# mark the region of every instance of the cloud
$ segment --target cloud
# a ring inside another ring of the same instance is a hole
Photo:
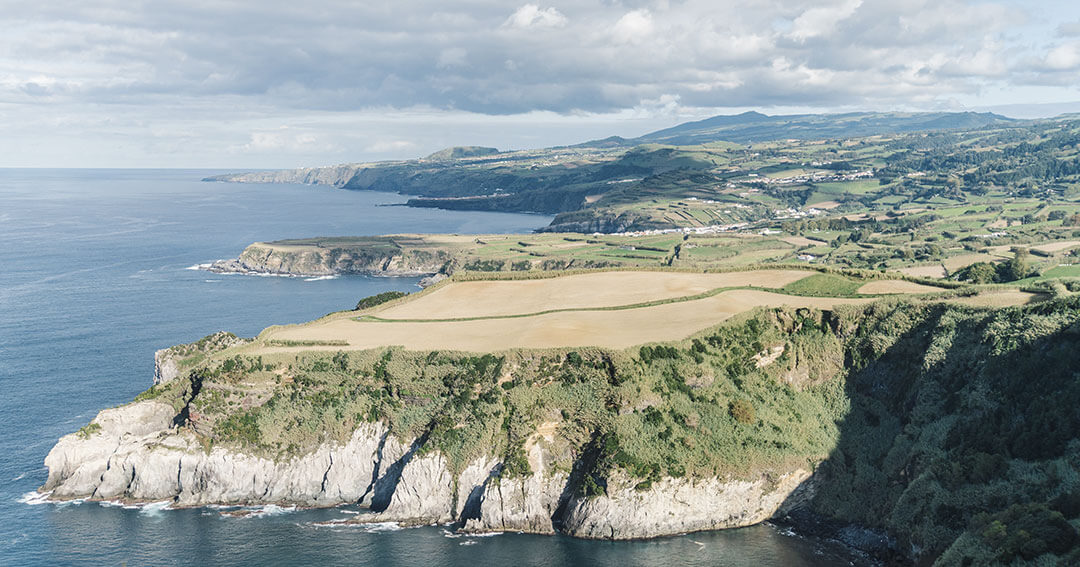
[[[546,8],[542,9],[534,4],[525,4],[513,13],[503,24],[506,27],[517,28],[521,29],[528,28],[554,28],[563,27],[567,24],[568,20],[560,11],[553,7]]]
[[[612,35],[617,42],[624,43],[639,43],[645,40],[652,34],[654,27],[652,17],[648,10],[634,10],[623,15],[615,24],[612,31]]]
[[[825,35],[833,31],[838,23],[854,14],[857,9],[862,5],[862,0],[845,0],[839,4],[821,7],[810,8],[801,13],[793,22],[789,36],[800,41]]]
[[[11,140],[9,123],[42,123],[41,134],[59,139],[71,132],[52,125],[56,116],[84,125],[86,136],[130,135],[133,145],[156,139],[151,132],[198,121],[207,126],[189,129],[192,144],[260,155],[315,156],[323,147],[358,154],[373,152],[380,140],[417,140],[418,151],[429,147],[414,134],[338,132],[334,117],[422,112],[432,121],[455,115],[492,123],[508,116],[636,116],[680,117],[749,108],[886,109],[972,105],[994,93],[996,103],[1076,99],[1080,20],[1046,17],[1047,8],[1005,0],[750,0],[734,3],[709,0],[560,0],[522,4],[485,0],[457,3],[417,0],[406,7],[391,3],[324,0],[315,8],[281,0],[265,0],[256,7],[235,2],[155,2],[152,9],[121,0],[60,0],[9,5],[0,42],[0,125]],[[30,155],[19,143],[6,142],[0,155]],[[89,126],[99,116],[111,116],[111,121]],[[207,139],[229,132],[227,143]],[[438,143],[453,146],[461,141],[447,138]],[[350,123],[361,132],[367,123]],[[47,142],[34,151],[51,151]]]
[[[364,148],[364,151],[379,154],[401,152],[405,150],[412,150],[418,147],[415,142],[404,140],[378,140]]]
[[[305,152],[319,151],[332,152],[337,148],[332,144],[322,142],[317,135],[311,132],[300,132],[294,131],[287,126],[282,126],[277,129],[251,132],[249,141],[244,145],[232,148],[232,151],[241,153],[252,152],[258,153],[267,152],[287,151],[304,153]]]
[[[445,49],[440,52],[436,66],[441,69],[452,67],[465,65],[468,53],[466,49],[454,47]]]
[[[1074,42],[1054,47],[1048,51],[1043,61],[1046,68],[1056,71],[1068,71],[1080,68],[1080,42]]]
[[[1063,23],[1058,26],[1056,31],[1059,36],[1066,37],[1073,37],[1080,36],[1080,20],[1071,22]]]

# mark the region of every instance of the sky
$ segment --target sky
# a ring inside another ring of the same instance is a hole
[[[0,167],[177,167],[243,169],[304,167],[349,162],[418,157],[452,145],[485,145],[507,150],[566,144],[615,135],[632,137],[689,120],[753,110],[774,114],[811,112],[989,110],[1023,118],[1080,112],[1080,3],[1054,0],[590,0],[525,2],[485,0],[308,1],[157,0],[0,0]]]

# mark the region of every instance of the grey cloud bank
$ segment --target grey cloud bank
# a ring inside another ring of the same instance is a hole
[[[481,0],[465,3],[421,1],[398,3],[87,2],[5,3],[4,33],[0,35],[0,123],[6,134],[0,145],[0,166],[132,166],[281,167],[419,155],[442,146],[467,143],[519,147],[569,143],[614,134],[633,135],[688,119],[741,110],[959,109],[1038,102],[1059,103],[1080,100],[1080,9],[1063,2],[872,0],[714,2],[693,0],[671,1],[498,2]]]

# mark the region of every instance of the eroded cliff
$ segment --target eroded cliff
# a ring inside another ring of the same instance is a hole
[[[426,276],[438,273],[453,259],[449,251],[437,249],[428,250],[404,249],[388,237],[372,237],[366,246],[337,246],[333,245],[293,246],[270,243],[255,243],[245,248],[238,258],[216,261],[208,267],[210,271],[221,273],[247,273],[304,276],[321,276],[346,274],[388,276]]]
[[[136,403],[103,412],[83,430],[63,438],[46,459],[52,498],[171,500],[180,505],[219,503],[277,503],[319,506],[359,503],[372,509],[365,521],[454,522],[461,530],[563,533],[590,538],[636,538],[753,524],[772,517],[813,517],[880,530],[883,551],[919,563],[987,565],[1018,560],[1071,565],[1080,557],[1080,384],[1072,365],[1080,340],[1080,299],[1073,297],[1023,308],[981,309],[933,302],[893,301],[826,311],[765,309],[682,341],[622,351],[567,349],[476,355],[449,352],[284,350],[272,356],[247,356],[243,344],[208,356],[185,375],[150,389]]]

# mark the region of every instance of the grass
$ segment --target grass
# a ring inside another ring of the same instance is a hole
[[[1062,265],[1056,266],[1045,271],[1042,275],[1043,278],[1080,278],[1080,264],[1074,264],[1070,265]]]
[[[79,439],[86,440],[102,431],[102,427],[99,423],[91,422],[77,431],[76,434]]]
[[[807,278],[794,282],[783,287],[782,291],[793,294],[817,297],[853,297],[858,295],[858,289],[866,282],[855,281],[845,277],[831,274],[816,274]]]

